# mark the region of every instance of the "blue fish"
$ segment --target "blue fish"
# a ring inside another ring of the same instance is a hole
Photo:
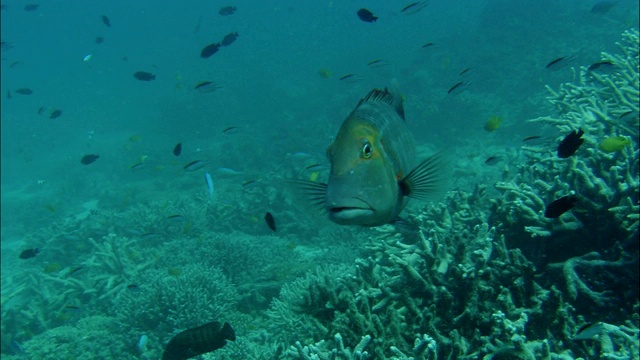
[[[209,194],[211,199],[213,199],[214,195],[214,190],[213,183],[211,175],[207,172],[206,174],[205,172],[205,177],[207,184]]]

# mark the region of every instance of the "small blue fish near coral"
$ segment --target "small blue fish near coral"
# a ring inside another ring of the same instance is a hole
[[[562,140],[557,149],[557,156],[560,158],[567,158],[575,154],[579,147],[583,144],[584,140],[581,136],[585,133],[581,128],[577,131],[578,132],[574,131],[570,133]]]
[[[40,254],[40,249],[38,248],[30,248],[32,249],[27,249],[21,252],[19,256],[20,259],[27,259],[34,258],[39,252]]]

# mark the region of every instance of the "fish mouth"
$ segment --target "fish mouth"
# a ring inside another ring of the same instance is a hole
[[[360,219],[368,217],[374,214],[374,209],[364,200],[356,198],[342,199],[339,203],[334,203],[327,207],[328,214],[331,220],[337,223],[344,224],[349,224],[358,223]]]

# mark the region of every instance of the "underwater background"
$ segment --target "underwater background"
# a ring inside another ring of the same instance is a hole
[[[401,11],[412,2],[386,1],[62,1],[34,3],[2,0],[1,151],[2,359],[158,359],[174,334],[211,321],[228,321],[238,338],[201,359],[638,359],[638,185],[638,1],[521,0],[427,1]],[[431,202],[412,201],[401,215],[417,227],[407,233],[390,226],[371,228],[338,226],[291,190],[290,179],[326,181],[330,167],[325,152],[346,116],[371,89],[386,86],[396,78],[403,94],[407,125],[414,135],[419,159],[444,150],[452,170],[447,193]],[[555,155],[560,140],[581,127],[585,142],[567,159]],[[566,195],[577,196],[577,205],[557,218],[544,217],[545,206]],[[236,31],[237,39],[206,58],[201,51]],[[374,22],[361,21],[356,12],[365,7],[379,18]],[[264,224],[267,211],[274,215],[276,232]],[[225,16],[218,11],[231,4],[238,10]]]

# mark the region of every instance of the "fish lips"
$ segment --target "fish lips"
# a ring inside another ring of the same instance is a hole
[[[361,225],[367,222],[367,221],[376,211],[364,200],[357,198],[344,198],[337,201],[332,201],[328,202],[326,207],[330,220],[341,225]]]

